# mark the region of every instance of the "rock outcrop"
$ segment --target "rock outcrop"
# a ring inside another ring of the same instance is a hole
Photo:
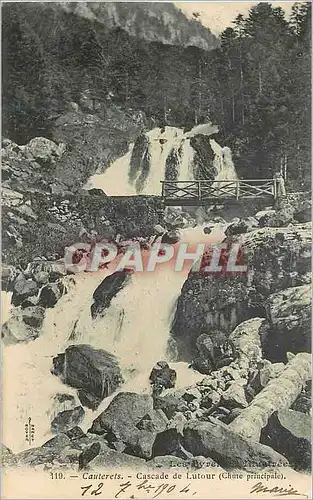
[[[176,339],[180,356],[184,358],[196,353],[196,339],[204,331],[210,334],[210,330],[221,330],[228,336],[235,327],[244,321],[253,317],[265,317],[265,300],[271,295],[287,288],[301,285],[311,267],[311,230],[310,223],[282,228],[268,228],[260,229],[241,235],[240,240],[244,263],[247,267],[247,272],[238,274],[232,273],[225,275],[206,275],[200,272],[191,272],[184,284],[178,301],[176,313],[172,329],[172,335]],[[230,241],[237,242],[236,237]]]
[[[130,283],[131,279],[131,274],[126,271],[118,271],[110,275],[105,278],[96,289],[93,295],[94,302],[91,307],[91,312],[93,319],[94,319],[103,313],[110,305],[111,301],[126,285]]]
[[[103,399],[113,393],[122,382],[122,378],[119,366],[115,356],[103,350],[97,350],[88,345],[72,345],[66,349],[64,353],[60,354],[53,359],[53,366],[52,373],[60,377],[63,383],[78,389],[78,395],[83,405],[93,409],[97,407]]]
[[[153,368],[150,374],[149,379],[153,389],[153,394],[159,394],[163,389],[167,389],[175,387],[176,377],[176,371],[170,368],[167,362],[163,361],[159,361]]]

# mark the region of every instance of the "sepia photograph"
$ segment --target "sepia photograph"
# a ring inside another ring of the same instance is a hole
[[[311,2],[180,1],[110,2],[1,1],[2,52],[1,240],[2,396],[2,499],[164,499],[312,499],[311,462],[311,252],[312,248],[311,153]]]

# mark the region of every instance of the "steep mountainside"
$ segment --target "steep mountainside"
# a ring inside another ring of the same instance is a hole
[[[187,46],[195,46],[207,50],[217,47],[219,43],[217,38],[197,20],[190,20],[178,9],[173,4],[161,2],[155,3],[144,3],[100,2],[72,2],[61,5],[65,11],[101,23],[105,29],[113,29],[119,27],[123,29],[130,35],[150,41],[157,41],[168,44]]]

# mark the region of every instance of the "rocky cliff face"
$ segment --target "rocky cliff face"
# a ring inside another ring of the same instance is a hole
[[[173,328],[173,335],[178,341],[181,346],[181,353],[195,351],[197,337],[204,332],[213,334],[216,330],[221,331],[228,335],[239,323],[255,316],[266,317],[265,301],[270,295],[290,287],[295,287],[305,284],[309,278],[311,263],[311,226],[308,224],[296,225],[283,228],[271,228],[257,229],[242,235],[231,237],[228,241],[233,243],[240,241],[247,272],[234,275],[215,275],[207,276],[201,272],[191,272],[183,287],[178,303]]]
[[[158,41],[166,44],[188,46],[195,46],[205,50],[209,50],[218,46],[219,44],[217,37],[211,33],[209,29],[204,27],[199,21],[187,19],[185,15],[176,7],[171,3],[156,3],[150,4],[142,3],[98,2],[73,2],[60,5],[66,11],[87,19],[96,21],[102,25],[106,29],[112,29],[118,27],[123,29],[131,35],[150,41]]]

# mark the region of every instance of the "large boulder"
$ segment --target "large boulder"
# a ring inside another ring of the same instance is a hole
[[[289,462],[281,455],[267,446],[243,438],[230,430],[229,426],[217,421],[213,422],[207,422],[191,421],[184,427],[184,447],[194,455],[201,455],[205,457],[209,457],[216,461],[219,465],[228,469],[238,468],[243,469],[254,467],[261,468],[275,464],[285,464]]]
[[[95,419],[89,432],[103,436],[111,445],[115,442],[120,441],[125,444],[125,452],[138,457],[148,459],[152,457],[153,444],[158,433],[165,430],[168,420],[162,411],[153,409],[153,400],[152,396],[126,392],[117,394],[108,407]]]
[[[180,232],[178,229],[174,229],[165,233],[162,237],[161,242],[164,244],[176,244],[180,239]]]
[[[286,352],[296,353],[305,351],[310,353],[311,347],[311,288],[309,284],[297,287],[289,288],[269,296],[266,303],[266,310],[268,321],[270,326],[270,330],[265,341],[265,352],[267,357],[276,361],[286,361]]]
[[[311,228],[310,223],[282,228],[268,228],[258,229],[240,236],[240,241],[234,237],[230,242],[240,244],[246,271],[208,275],[200,271],[190,272],[188,277],[183,286],[178,302],[172,329],[172,335],[176,340],[179,353],[178,357],[190,359],[196,352],[196,339],[204,331],[209,332],[213,329],[221,330],[228,336],[236,326],[244,321],[253,317],[265,317],[265,300],[271,295],[287,288],[300,285],[311,268]]]
[[[149,379],[153,389],[153,394],[159,394],[163,389],[167,389],[175,387],[176,379],[176,371],[170,368],[167,362],[163,361],[159,361],[153,368],[150,374]]]
[[[311,416],[299,412],[288,409],[274,414],[270,418],[267,425],[263,430],[261,436],[261,442],[269,446],[287,458],[291,465],[298,470],[310,470],[311,464]]]
[[[118,271],[110,275],[105,278],[96,289],[93,295],[94,302],[91,307],[91,314],[94,319],[98,316],[102,314],[110,305],[111,301],[131,280],[131,274],[126,271]]]
[[[65,290],[64,286],[63,286],[62,282],[57,282],[55,283],[50,283],[44,286],[42,289],[40,293],[39,300],[40,305],[41,305],[46,308],[51,308],[55,306],[58,301],[61,297]]]
[[[75,388],[79,389],[78,395],[84,405],[94,409],[98,406],[103,399],[113,393],[122,382],[121,372],[115,356],[103,350],[97,350],[88,345],[70,345],[64,353],[60,354],[53,359],[53,366],[52,373],[60,377],[63,383]]]

